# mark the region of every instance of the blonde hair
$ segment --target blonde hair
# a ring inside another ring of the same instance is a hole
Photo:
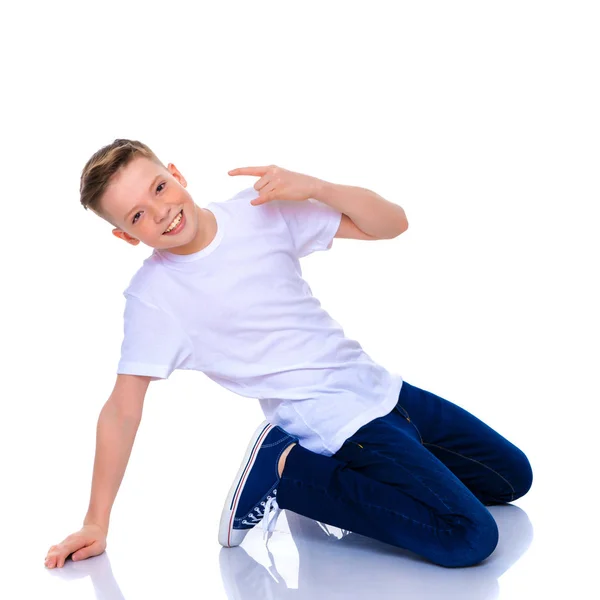
[[[85,209],[90,209],[99,216],[109,222],[114,226],[118,227],[101,207],[101,200],[112,177],[120,168],[125,166],[138,156],[143,156],[166,168],[165,166],[148,146],[139,141],[126,139],[115,139],[112,143],[105,146],[93,154],[82,170],[80,184],[80,201]]]

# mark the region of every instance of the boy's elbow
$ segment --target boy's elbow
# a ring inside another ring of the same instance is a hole
[[[392,237],[397,237],[405,232],[408,228],[408,222],[406,218],[404,219],[403,219],[400,225],[400,227],[397,233]]]

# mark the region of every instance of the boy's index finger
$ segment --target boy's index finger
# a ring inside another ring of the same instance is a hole
[[[262,177],[267,171],[269,167],[263,166],[261,167],[250,167],[236,168],[228,172],[229,175],[246,175]]]

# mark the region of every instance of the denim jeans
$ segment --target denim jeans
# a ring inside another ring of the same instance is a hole
[[[494,551],[498,542],[498,530],[495,520],[486,506],[511,502],[527,493],[532,483],[532,470],[526,454],[482,421],[456,404],[403,381],[397,405],[390,413],[366,424],[347,440],[333,457],[315,454],[296,444],[289,454],[278,488],[277,502],[280,508],[411,551],[438,565],[448,567],[465,567],[480,563]]]

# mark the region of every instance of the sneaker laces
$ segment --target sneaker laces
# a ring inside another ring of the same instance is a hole
[[[263,539],[270,538],[275,528],[275,526],[281,510],[277,503],[276,497],[269,497],[264,505],[264,509],[262,523],[262,527],[264,532]]]

